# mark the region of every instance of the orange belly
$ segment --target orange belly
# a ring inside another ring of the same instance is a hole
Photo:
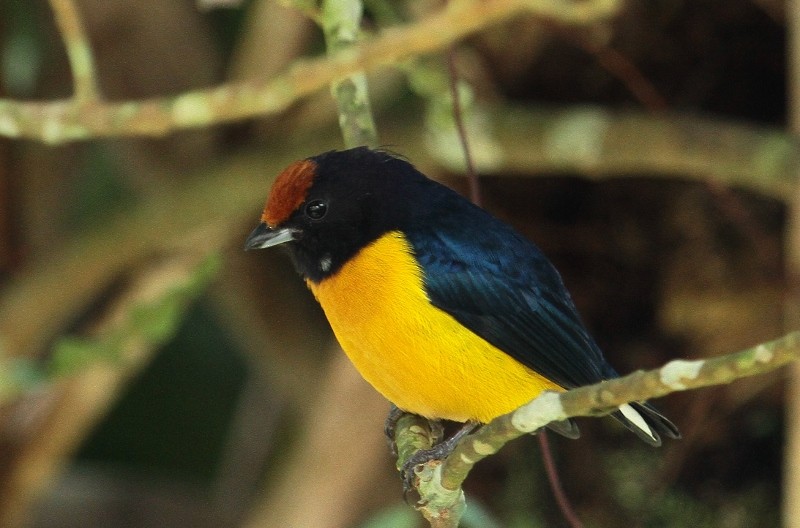
[[[461,421],[474,420],[485,423],[497,416],[507,413],[535,398],[543,391],[562,389],[471,332],[448,314],[431,305],[424,291],[421,269],[413,257],[410,245],[400,232],[390,232],[363,249],[334,275],[317,284],[308,281],[308,285],[320,303],[341,346],[364,378],[390,401],[403,410],[431,418]]]

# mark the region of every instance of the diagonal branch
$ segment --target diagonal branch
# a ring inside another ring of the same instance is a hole
[[[705,360],[675,360],[658,369],[647,371],[639,371],[624,377],[560,393],[548,392],[513,412],[498,418],[483,427],[475,433],[464,438],[449,457],[443,462],[433,461],[419,468],[417,472],[422,509],[435,509],[425,515],[429,518],[441,517],[440,512],[446,512],[462,498],[461,485],[474,465],[482,459],[495,453],[509,441],[542,428],[550,422],[578,416],[593,416],[605,414],[624,403],[652,399],[674,392],[728,383],[741,378],[769,372],[800,359],[800,330],[780,338],[736,353]],[[398,437],[409,433],[400,428],[397,432]]]
[[[0,136],[32,139],[54,144],[105,136],[162,136],[177,130],[195,128],[283,111],[296,101],[354,73],[400,62],[411,57],[440,50],[462,38],[524,12],[540,17],[557,19],[564,24],[588,24],[613,16],[621,3],[617,0],[600,0],[576,2],[549,0],[462,0],[452,2],[438,12],[412,24],[384,30],[380,36],[327,57],[299,61],[284,74],[268,82],[232,83],[213,88],[190,91],[177,96],[115,103],[93,100],[89,112],[84,100],[73,99],[48,102],[24,102],[0,98]],[[76,93],[78,89],[78,77],[85,78],[87,62],[82,60],[79,46],[69,53],[75,53]],[[66,0],[53,0],[54,5],[72,5]],[[81,93],[91,95],[91,88],[80,86]]]

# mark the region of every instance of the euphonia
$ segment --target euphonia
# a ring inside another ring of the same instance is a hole
[[[338,341],[363,378],[399,409],[431,419],[484,424],[529,402],[545,391],[560,391],[619,377],[585,328],[558,272],[538,247],[509,226],[449,188],[426,177],[409,162],[389,152],[361,147],[348,150],[327,152],[289,165],[274,181],[259,223],[246,240],[245,249],[285,246],[295,266],[321,306]],[[677,427],[645,401],[622,405],[612,415],[648,444],[660,446],[662,436],[680,438]],[[572,422],[552,428],[568,436],[577,437],[577,429]]]

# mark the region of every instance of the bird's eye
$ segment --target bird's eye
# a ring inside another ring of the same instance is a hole
[[[320,200],[311,200],[305,207],[305,213],[307,217],[313,220],[320,220],[326,215],[328,207],[324,201]]]

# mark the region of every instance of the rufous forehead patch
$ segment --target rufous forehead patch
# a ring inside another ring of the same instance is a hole
[[[301,160],[291,164],[278,175],[272,187],[260,220],[273,227],[282,223],[305,201],[308,190],[311,186],[316,174],[316,163],[311,160]]]

